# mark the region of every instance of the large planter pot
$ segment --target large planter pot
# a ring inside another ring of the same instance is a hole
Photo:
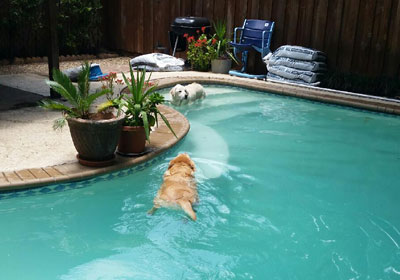
[[[142,154],[145,150],[146,136],[144,127],[140,126],[123,126],[121,132],[121,136],[119,140],[117,152],[122,155],[133,156]]]
[[[81,164],[93,166],[103,166],[109,164],[111,160],[115,157],[115,151],[120,136],[120,132],[124,119],[123,115],[109,119],[92,120],[88,119],[70,118],[67,119],[72,139],[75,147],[78,152],[78,158]]]
[[[228,74],[228,73],[231,68],[232,60],[230,59],[215,59],[211,61],[211,69],[213,73],[217,73]]]

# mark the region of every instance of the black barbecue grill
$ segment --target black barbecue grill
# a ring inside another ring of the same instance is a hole
[[[184,34],[188,34],[190,36],[197,35],[197,30],[201,30],[202,27],[205,27],[205,33],[208,34],[211,29],[210,21],[206,18],[200,17],[176,17],[171,25],[172,32],[171,30],[169,34],[170,36],[170,40],[171,48],[173,45],[173,51],[172,55],[175,55],[176,50],[181,51],[186,51],[186,41],[183,37]]]

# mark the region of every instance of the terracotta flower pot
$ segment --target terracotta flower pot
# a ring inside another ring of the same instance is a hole
[[[75,147],[78,152],[78,158],[88,162],[92,161],[96,162],[107,161],[114,158],[114,154],[117,146],[120,135],[120,131],[124,120],[124,116],[120,116],[107,119],[100,119],[95,120],[75,118],[69,118],[67,119],[72,139]],[[84,164],[81,160],[80,162]]]
[[[121,134],[118,145],[118,153],[124,155],[138,155],[144,152],[145,148],[146,140],[146,136],[144,127],[140,126],[122,126]]]

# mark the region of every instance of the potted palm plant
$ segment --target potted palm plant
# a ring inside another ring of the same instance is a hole
[[[127,78],[123,72],[122,74],[123,78],[129,92],[121,94],[118,98],[109,101],[101,105],[102,109],[106,108],[110,106],[118,108],[119,111],[123,111],[125,115],[117,150],[118,154],[131,156],[142,154],[145,150],[146,140],[150,142],[150,128],[155,125],[158,125],[158,117],[161,117],[164,122],[174,135],[176,138],[176,135],[165,116],[161,113],[157,107],[157,105],[164,103],[164,97],[156,92],[156,86],[150,82],[150,76],[146,81],[146,69],[138,70],[136,74],[136,80],[131,65],[130,66],[130,79]]]
[[[80,163],[84,165],[95,166],[104,166],[112,163],[119,138],[122,125],[124,118],[123,114],[117,115],[111,112],[103,113],[91,113],[90,109],[96,99],[110,92],[110,89],[104,89],[95,93],[89,93],[90,85],[89,81],[90,67],[90,63],[86,62],[82,65],[82,70],[78,77],[78,84],[76,88],[67,76],[55,68],[53,72],[54,81],[45,81],[49,86],[67,100],[69,104],[66,104],[52,100],[43,100],[39,105],[46,109],[58,110],[62,112],[62,117],[54,122],[53,128],[56,129],[62,128],[68,121],[68,124],[73,142],[75,147],[78,152],[77,156]]]
[[[211,39],[211,46],[213,47],[210,53],[211,57],[211,69],[213,73],[220,73],[227,74],[231,68],[232,60],[237,62],[231,51],[229,46],[228,39],[226,36],[226,24],[222,21],[217,21],[213,25],[215,32]]]

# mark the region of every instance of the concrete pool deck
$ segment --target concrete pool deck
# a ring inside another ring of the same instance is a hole
[[[178,136],[178,140],[169,132],[164,123],[152,133],[150,148],[151,152],[141,157],[129,158],[117,156],[115,164],[109,167],[95,168],[85,167],[77,163],[75,150],[67,128],[60,132],[52,131],[52,121],[58,117],[60,113],[47,111],[37,107],[27,107],[9,110],[9,108],[0,109],[0,153],[2,161],[0,163],[0,191],[28,188],[66,181],[80,180],[102,174],[129,167],[150,159],[167,150],[181,140],[189,130],[189,123],[183,115],[169,107],[163,106],[162,108]],[[400,101],[325,89],[284,84],[234,77],[228,75],[187,71],[183,72],[154,72],[151,77],[161,87],[173,86],[177,83],[186,83],[193,82],[230,85],[296,97],[354,107],[381,112],[400,115]],[[45,77],[38,75],[34,77],[27,75],[0,75],[0,83],[5,87],[12,88],[17,86],[27,98],[26,103],[33,102],[49,94],[43,88]],[[101,87],[101,82],[92,83],[94,89]],[[10,104],[11,108],[19,108],[14,104]],[[21,103],[21,98],[16,100]],[[24,76],[28,77],[24,81]]]

